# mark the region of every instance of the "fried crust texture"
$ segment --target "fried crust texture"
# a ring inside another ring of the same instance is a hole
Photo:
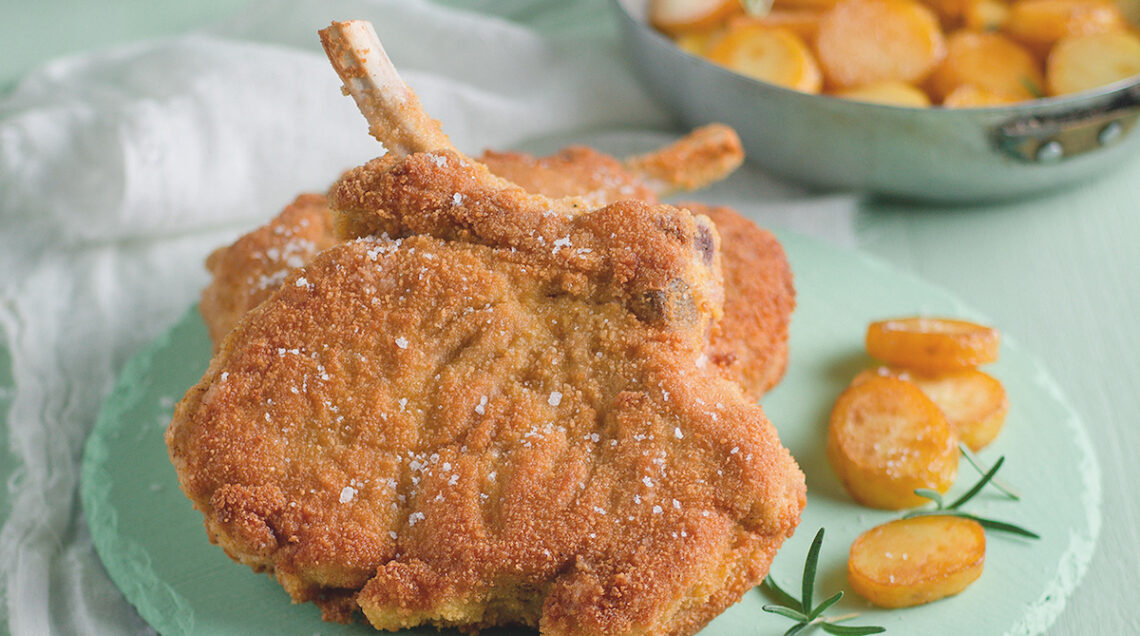
[[[747,392],[758,399],[778,382],[786,368],[788,325],[796,302],[791,273],[785,254],[774,236],[727,207],[683,202],[681,206],[712,220],[720,236],[725,314],[711,335],[709,360],[743,385]],[[216,344],[242,316],[279,287],[286,271],[280,259],[307,262],[316,252],[336,243],[326,199],[319,195],[304,195],[274,220],[231,245],[216,251],[206,263],[215,277],[204,293],[200,308]],[[613,157],[583,146],[572,146],[548,157],[539,157],[517,152],[485,152],[480,160],[491,172],[531,192],[553,198],[578,197],[586,204],[602,205],[631,198],[655,204],[658,196],[642,179]],[[356,236],[368,232],[368,227],[346,229]],[[299,222],[305,223],[309,234],[300,235]],[[297,219],[302,202],[305,222]],[[321,231],[313,236],[313,227]]]
[[[475,630],[497,624],[527,624],[545,634],[692,634],[762,579],[778,546],[794,530],[805,502],[804,477],[756,403],[714,366],[705,364],[710,327],[722,313],[705,228],[689,211],[632,200],[597,209],[570,209],[490,178],[460,156],[436,152],[371,163],[345,176],[331,191],[337,213],[370,225],[368,236],[333,246],[287,276],[279,290],[247,314],[223,341],[205,376],[178,405],[166,441],[183,490],[204,515],[208,533],[233,559],[274,574],[295,601],[316,601],[331,619],[346,618],[356,606],[380,630],[427,624]]]

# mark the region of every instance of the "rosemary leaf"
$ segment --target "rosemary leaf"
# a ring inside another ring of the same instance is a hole
[[[828,609],[844,597],[844,591],[840,591],[822,602],[814,609],[810,613],[807,617],[809,621],[815,619],[823,614]]]
[[[1046,97],[1040,86],[1031,78],[1025,75],[1021,75],[1019,78],[1020,82],[1027,91],[1034,97],[1039,99]]]
[[[962,455],[967,461],[980,475],[984,475],[988,471],[982,465],[976,456],[967,445],[960,443],[959,448]],[[999,480],[995,478],[990,482],[993,486],[1005,494],[1014,501],[1020,501],[1020,494],[1011,487]]]
[[[762,582],[762,586],[766,587],[771,596],[775,597],[775,600],[783,605],[798,611],[803,611],[803,608],[799,601],[793,597],[776,583],[772,576],[768,574]]]
[[[820,528],[814,538],[806,559],[803,575],[802,585],[801,608],[805,614],[809,612],[812,605],[812,600],[815,580],[820,550],[824,536],[824,528]]]
[[[804,630],[805,628],[809,626],[809,622],[801,622],[794,625],[785,632],[783,636],[793,636]]]
[[[913,491],[918,496],[930,499],[936,503],[938,509],[942,509],[944,506],[944,502],[941,494],[937,491],[929,489],[920,488]]]
[[[776,605],[765,605],[761,608],[767,612],[779,615],[797,621],[805,622],[810,619],[802,613],[793,609],[787,607]]]
[[[1034,539],[1041,539],[1040,535],[1034,532],[1011,523],[980,517],[968,513],[958,512],[954,515],[973,520],[986,528],[1002,531],[1021,536]]]
[[[1002,455],[984,476],[976,483],[964,494],[946,508],[950,510],[955,510],[967,502],[980,492],[993,478],[1004,463],[1005,458]]]
[[[825,632],[838,636],[860,636],[879,633],[886,631],[884,627],[876,626],[855,626],[841,625],[825,622],[819,624]]]

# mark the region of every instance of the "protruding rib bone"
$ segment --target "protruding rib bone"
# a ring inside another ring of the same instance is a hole
[[[436,121],[425,113],[417,96],[401,79],[385,52],[371,23],[362,19],[335,23],[319,32],[323,46],[330,61],[344,84],[344,91],[352,96],[368,122],[370,134],[384,145],[387,150],[401,156],[413,153],[454,148]]]
[[[676,192],[699,189],[722,179],[742,164],[744,155],[740,140],[733,129],[722,124],[710,124],[694,131],[672,144],[649,153],[626,158],[625,167],[637,175],[660,196],[667,196]]]

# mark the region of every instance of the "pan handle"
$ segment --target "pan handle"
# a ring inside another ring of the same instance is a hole
[[[994,144],[1004,153],[1022,162],[1036,164],[1052,164],[1115,144],[1124,138],[1136,125],[1140,112],[1140,83],[1119,93],[1110,101],[1098,106],[1045,115],[1034,115],[1014,119],[998,126],[994,132]]]

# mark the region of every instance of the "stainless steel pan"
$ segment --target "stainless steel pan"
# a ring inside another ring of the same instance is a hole
[[[1140,147],[1140,76],[1096,91],[994,108],[956,109],[892,107],[801,93],[739,75],[681,50],[646,24],[647,0],[612,0],[620,18],[622,33],[636,69],[652,93],[689,127],[719,120],[737,129],[750,159],[772,173],[815,186],[861,190],[914,199],[963,202],[1013,198],[1063,187],[1108,171],[1134,155]]]

